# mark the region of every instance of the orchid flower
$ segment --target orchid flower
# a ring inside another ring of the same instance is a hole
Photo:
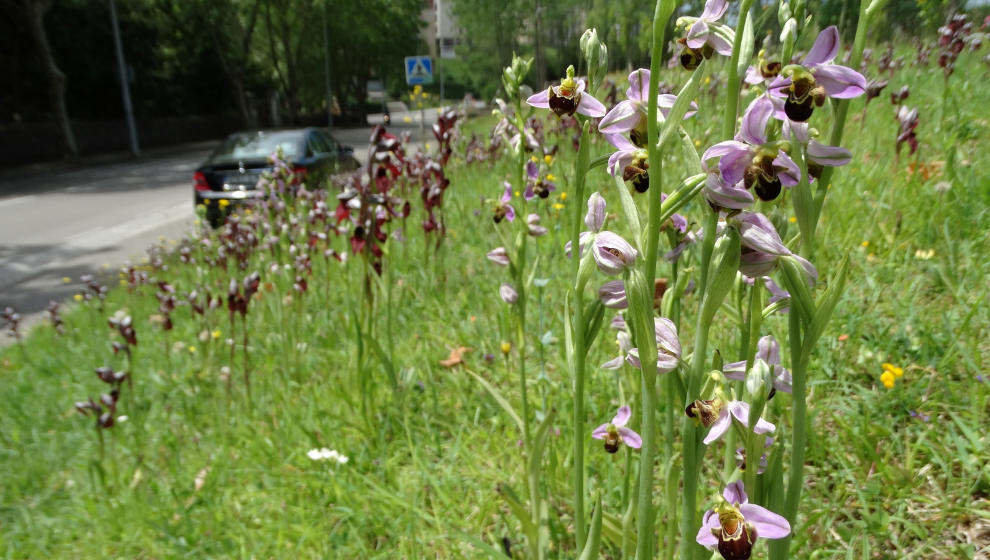
[[[733,140],[723,141],[708,148],[702,156],[703,162],[719,157],[718,168],[724,183],[735,186],[741,181],[746,189],[752,188],[761,199],[767,201],[774,200],[779,194],[782,185],[791,186],[798,184],[800,176],[800,169],[787,154],[774,144],[768,144],[766,133],[766,126],[775,109],[769,97],[761,96],[752,102],[743,116],[740,129]]]
[[[599,298],[605,307],[613,309],[624,309],[628,308],[628,303],[625,291],[623,280],[613,280],[605,283],[598,289]]]
[[[666,373],[678,368],[681,354],[681,347],[678,337],[676,327],[670,319],[654,317],[654,321],[656,342],[658,351],[658,358],[657,367],[658,373]],[[634,367],[641,367],[638,348],[632,348],[627,352],[626,361]]]
[[[817,270],[809,261],[793,253],[784,245],[772,223],[762,214],[758,213],[744,212],[733,218],[738,224],[740,232],[742,251],[740,266],[740,273],[753,279],[766,276],[773,271],[780,257],[792,257],[799,262],[812,282],[817,281]]]
[[[548,229],[540,224],[540,215],[531,212],[526,218],[526,222],[529,235],[535,237],[540,237],[548,233]]]
[[[510,305],[515,304],[517,301],[519,296],[518,293],[511,284],[503,283],[499,289],[501,299],[506,303]]]
[[[594,260],[602,272],[609,275],[617,275],[622,273],[633,266],[638,256],[638,251],[619,235],[609,231],[602,231],[595,236],[592,246]]]
[[[758,505],[749,503],[742,481],[737,481],[728,485],[723,492],[721,503],[704,514],[702,526],[696,537],[698,544],[719,552],[725,560],[749,559],[758,537],[770,539],[779,539],[788,536],[792,529],[785,518]]]
[[[618,325],[613,322],[612,326],[617,329],[616,340],[619,350],[619,355],[601,365],[601,369],[608,369],[613,370],[621,368],[624,363],[628,360],[631,350],[633,349],[631,336],[628,331],[625,323],[623,319],[622,325]],[[616,319],[622,319],[622,316],[617,316]]]
[[[629,132],[633,143],[640,148],[645,148],[647,144],[647,120],[649,95],[650,69],[637,69],[628,75],[629,86],[626,92],[627,99],[618,103],[603,117],[599,124],[599,131],[605,134],[619,134]],[[657,98],[657,108],[666,119],[677,98],[674,94],[659,94]],[[687,112],[683,118],[686,119],[694,115],[697,109],[697,104],[693,101],[691,105],[693,110]]]
[[[826,97],[845,99],[857,97],[865,93],[867,85],[865,78],[858,72],[850,68],[832,63],[839,51],[839,34],[836,26],[829,26],[820,33],[813,46],[800,65],[789,65],[782,70],[781,74],[769,87],[770,94],[780,97],[786,97],[785,112],[791,120],[802,122],[809,120],[815,106],[822,106]]]
[[[515,219],[515,210],[509,203],[512,198],[512,185],[507,181],[503,183],[504,188],[503,194],[499,201],[499,204],[495,207],[493,219],[495,223],[500,223],[504,218],[511,222]]]
[[[608,165],[608,170],[614,177],[621,173],[624,181],[631,181],[637,192],[644,193],[649,189],[648,160],[648,153],[645,149],[638,147],[625,137],[620,134],[605,134],[606,139],[618,150],[609,156]]]
[[[492,262],[501,266],[508,266],[510,263],[510,259],[507,250],[503,247],[497,247],[485,255]]]
[[[807,165],[809,180],[821,177],[823,166],[836,167],[848,164],[852,157],[850,150],[837,146],[828,146],[820,143],[814,139],[809,137],[809,131],[807,123],[785,121],[782,128],[783,137],[806,146],[807,160]]]
[[[548,198],[550,192],[556,190],[555,184],[547,178],[540,178],[539,165],[533,161],[529,161],[526,166],[527,174],[527,185],[522,196],[527,202],[538,196],[543,199]]]
[[[741,471],[745,471],[747,466],[745,448],[737,448],[735,456],[736,456],[737,466]],[[759,462],[757,469],[757,474],[763,474],[768,466],[768,460],[767,453],[762,453]],[[766,437],[764,449],[770,448],[774,441],[774,437]]]
[[[527,99],[527,103],[533,107],[550,109],[559,116],[571,116],[577,113],[594,118],[599,118],[604,116],[606,112],[605,106],[591,95],[584,92],[586,85],[585,80],[574,78],[574,66],[568,66],[565,77],[558,86],[552,86],[547,89],[532,95]]]
[[[720,54],[727,56],[732,55],[732,43],[735,36],[731,29],[716,22],[727,12],[728,4],[727,0],[707,0],[701,15],[690,24],[685,39],[686,46],[692,49],[701,49],[707,45]],[[688,22],[693,18],[681,18],[681,22]]]
[[[699,402],[708,403],[714,408],[718,410],[718,416],[711,425],[708,435],[703,440],[704,444],[708,445],[720,439],[728,430],[731,425],[733,418],[747,428],[749,424],[750,405],[742,401],[730,401],[723,404],[719,398],[713,401],[696,401],[690,406],[696,406]],[[773,433],[776,426],[760,417],[753,427],[752,431],[757,434]],[[698,416],[704,425],[706,416]]]
[[[596,428],[591,434],[594,439],[604,440],[604,448],[610,453],[617,453],[620,444],[624,444],[633,449],[639,449],[642,444],[642,440],[639,434],[625,426],[631,418],[631,410],[629,406],[620,407],[611,421]]]
[[[759,339],[755,358],[762,360],[768,365],[772,367],[773,377],[771,395],[778,390],[788,393],[792,392],[790,371],[781,367],[780,345],[772,335],[767,335]],[[746,379],[746,360],[724,364],[723,369],[726,378],[743,381]]]

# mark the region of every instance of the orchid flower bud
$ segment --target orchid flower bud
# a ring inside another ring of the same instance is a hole
[[[490,251],[486,255],[489,260],[494,263],[501,266],[508,266],[510,263],[510,259],[507,250],[503,247],[498,247]]]
[[[770,374],[771,374],[768,364],[761,358],[757,358],[754,362],[746,377],[745,383],[747,392],[752,396],[762,396],[767,392],[765,388],[771,384]]]
[[[626,309],[628,306],[623,280],[612,280],[602,285],[598,291],[599,297],[605,307],[613,309]]]
[[[605,218],[606,201],[598,192],[594,192],[590,196],[587,202],[588,209],[584,220],[587,228],[593,232],[599,232],[603,226]]]
[[[594,259],[599,268],[604,274],[617,275],[632,267],[638,255],[638,251],[624,239],[620,236],[610,231],[602,231],[595,238],[592,249]]]
[[[736,275],[740,259],[740,236],[738,230],[734,227],[728,227],[715,243],[714,251],[712,257],[712,271],[702,309],[702,318],[703,324],[710,324],[715,313],[735,283]]]
[[[501,297],[504,302],[511,305],[516,303],[518,299],[518,293],[510,284],[504,283],[500,287],[499,291]]]

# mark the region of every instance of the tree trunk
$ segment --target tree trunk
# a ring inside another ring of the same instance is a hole
[[[24,0],[22,4],[28,21],[30,31],[42,63],[48,84],[48,91],[57,124],[60,130],[64,148],[67,155],[74,156],[78,154],[78,150],[68,113],[65,97],[65,86],[66,78],[64,74],[58,67],[56,63],[44,29],[43,16],[51,4],[48,0]]]

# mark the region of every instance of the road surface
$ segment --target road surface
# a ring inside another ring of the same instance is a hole
[[[182,146],[149,153],[136,160],[72,165],[54,164],[13,171],[0,172],[0,310],[9,305],[23,315],[25,327],[40,320],[50,300],[64,301],[80,291],[79,276],[91,274],[115,281],[115,271],[129,262],[140,262],[149,246],[164,238],[179,238],[194,225],[192,173],[218,143],[210,142]],[[365,163],[370,128],[334,129],[334,134],[342,144],[353,146],[355,157]],[[415,123],[404,123],[401,114],[390,130],[411,130],[416,145],[421,144],[417,112]],[[426,135],[437,113],[427,111]],[[10,341],[0,328],[0,345]]]

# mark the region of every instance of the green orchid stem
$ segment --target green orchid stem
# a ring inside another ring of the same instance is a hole
[[[817,221],[812,194],[808,180],[806,154],[806,146],[798,145],[790,152],[801,172],[801,178],[798,184],[793,189],[793,205],[801,236],[801,242],[805,258],[812,259],[814,254],[815,246],[815,234]]]
[[[574,296],[572,300],[574,307],[573,321],[574,341],[572,362],[574,383],[573,432],[574,457],[573,470],[574,505],[576,550],[584,550],[587,534],[584,499],[586,478],[584,455],[586,439],[585,428],[584,394],[587,345],[585,341],[586,327],[584,320],[584,287],[578,286],[580,263],[579,239],[582,222],[582,203],[585,199],[585,177],[588,169],[589,133],[590,121],[586,120],[583,125],[574,176],[574,199],[572,217],[571,242],[572,251],[571,266],[572,277],[574,281]]]
[[[872,17],[884,4],[886,0],[881,0],[874,2],[870,0],[861,0],[858,23],[848,66],[852,68],[859,68],[861,62],[870,21]],[[850,100],[845,99],[835,101],[834,119],[830,137],[829,144],[835,146],[841,145],[849,108]],[[825,167],[819,180],[817,190],[815,194],[815,212],[813,217],[816,223],[820,216],[831,179],[836,167]]]
[[[803,471],[807,440],[806,359],[802,341],[802,332],[799,314],[791,312],[789,316],[789,344],[792,369],[792,435],[791,456],[786,497],[783,515],[790,523],[793,535],[796,528],[797,514],[803,483]],[[780,557],[785,560],[789,554],[789,547],[792,536],[780,541],[779,547]]]
[[[699,466],[698,428],[695,420],[685,415],[682,422],[683,486],[680,546],[679,558],[686,559],[692,558],[696,545],[694,538],[697,532],[696,509]],[[693,350],[692,370],[687,379],[687,388],[684,406],[697,398],[704,373],[710,324],[702,324],[705,301],[701,298],[698,309],[698,319]],[[717,224],[718,213],[708,210],[704,217],[701,264],[701,283],[702,293],[706,292]]]
[[[657,355],[652,316],[654,283],[659,240],[662,181],[662,159],[658,144],[660,133],[657,102],[667,24],[675,8],[673,0],[658,0],[655,7],[651,55],[651,74],[648,93],[647,120],[650,196],[645,255],[643,286],[639,289],[649,292],[640,295],[646,296],[641,313],[650,315],[646,321],[641,319],[637,342],[640,348],[642,391],[642,421],[641,428],[643,443],[641,449],[637,511],[637,558],[645,560],[653,557],[654,531],[652,499],[653,494],[654,466],[657,446],[656,437],[656,409],[657,405],[656,382],[656,369]],[[652,344],[652,349],[644,347]]]
[[[748,15],[754,0],[742,0],[739,9],[739,18],[740,26],[735,32],[733,43],[733,49],[728,68],[728,74],[726,90],[727,92],[726,103],[721,134],[722,138],[729,139],[734,135],[738,110],[741,81],[738,71],[738,66],[744,32],[743,26],[748,20]]]

